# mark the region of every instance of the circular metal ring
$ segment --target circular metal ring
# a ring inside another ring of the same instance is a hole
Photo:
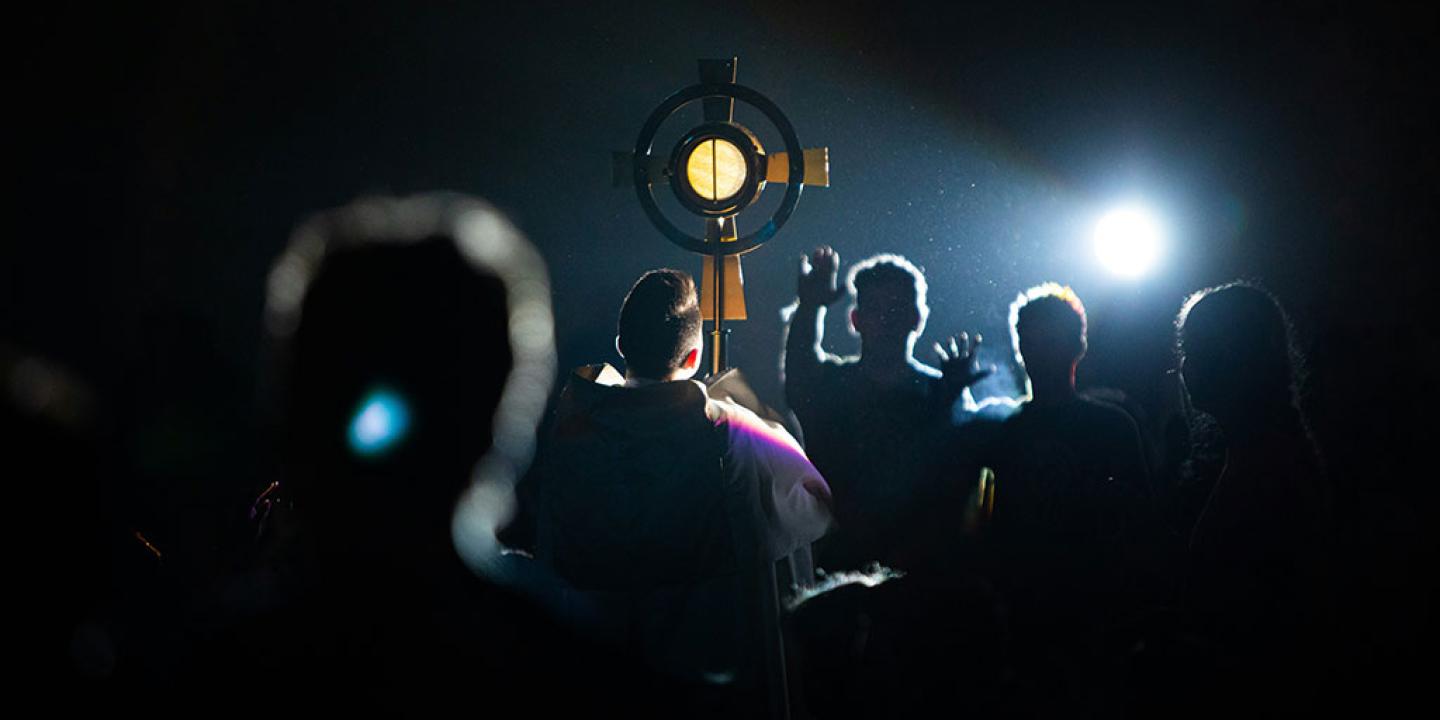
[[[674,93],[655,109],[642,127],[635,146],[634,177],[638,198],[649,219],[672,242],[688,251],[710,255],[745,254],[768,241],[789,218],[798,202],[803,187],[804,169],[803,151],[792,125],[775,104],[757,91],[741,85],[726,83],[712,83],[689,86]],[[789,182],[779,207],[762,227],[731,242],[709,243],[680,229],[662,213],[655,200],[648,168],[654,138],[661,124],[671,115],[685,105],[705,97],[730,97],[759,109],[780,133],[788,155]]]

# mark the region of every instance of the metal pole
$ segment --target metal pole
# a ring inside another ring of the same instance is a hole
[[[728,329],[723,327],[725,286],[724,281],[725,274],[723,268],[725,256],[721,253],[718,245],[723,235],[723,228],[714,239],[717,244],[712,260],[713,315],[712,344],[712,375],[717,376],[727,368],[728,361],[726,344]]]

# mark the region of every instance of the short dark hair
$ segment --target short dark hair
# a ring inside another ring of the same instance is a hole
[[[880,286],[906,287],[913,295],[913,299],[919,309],[925,307],[928,285],[921,271],[912,263],[902,256],[887,253],[870,257],[854,266],[847,277],[847,287],[858,303],[867,289]]]
[[[1061,336],[1071,341],[1075,358],[1084,355],[1087,345],[1087,315],[1083,304],[1076,293],[1069,287],[1051,281],[1033,287],[1018,295],[1010,309],[1010,323],[1013,345],[1018,358],[1020,347],[1020,339],[1030,328],[1042,325],[1053,329]]]
[[[921,270],[903,256],[890,253],[882,253],[866,259],[852,267],[846,279],[846,285],[854,300],[855,308],[860,309],[885,311],[886,308],[874,307],[876,300],[865,301],[867,297],[885,297],[884,293],[877,292],[878,288],[893,288],[899,290],[908,302],[912,303],[918,316],[918,322],[915,333],[923,332],[929,312],[927,300],[928,284]]]
[[[681,366],[695,336],[699,334],[702,323],[695,283],[688,273],[668,268],[649,271],[640,277],[628,292],[622,306],[618,326],[619,345],[629,372],[635,376],[654,379],[662,378]]]

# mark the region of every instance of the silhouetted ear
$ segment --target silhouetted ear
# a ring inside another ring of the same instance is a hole
[[[621,337],[617,335],[614,342],[617,353],[623,358],[625,357],[625,353],[622,346]]]
[[[858,308],[852,308],[849,313],[850,331],[858,333],[858,326],[857,322],[858,312]]]
[[[698,347],[693,347],[686,355],[682,363],[681,369],[688,372],[697,369],[700,362],[700,357],[701,349]]]

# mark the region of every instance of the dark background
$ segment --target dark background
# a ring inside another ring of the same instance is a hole
[[[1436,348],[1428,250],[1436,227],[1435,6],[1368,3],[1045,4],[613,3],[165,3],[118,7],[58,2],[33,5],[11,22],[9,140],[17,159],[13,231],[4,239],[0,340],[68,368],[92,388],[108,460],[108,514],[146,535],[198,578],[223,561],[252,496],[274,473],[263,416],[266,369],[261,321],[266,271],[300,218],[365,194],[452,189],[484,196],[506,210],[542,251],[552,274],[560,366],[612,361],[615,312],[628,285],[644,269],[668,264],[698,272],[699,260],[671,247],[647,224],[630,189],[610,187],[610,151],[630,148],[648,111],[673,90],[696,81],[695,59],[739,55],[739,78],[782,106],[807,144],[831,148],[832,188],[806,190],[793,220],[774,241],[744,259],[751,319],[735,328],[732,361],[747,371],[763,398],[778,404],[779,309],[793,298],[796,257],[818,243],[833,244],[847,264],[879,251],[903,252],[928,272],[933,311],[922,349],[946,332],[979,330],[990,338],[984,361],[1007,364],[1006,305],[1026,286],[1051,278],[1074,286],[1091,309],[1091,351],[1080,384],[1116,387],[1140,401],[1152,433],[1174,405],[1170,348],[1173,316],[1187,292],[1243,275],[1268,283],[1291,310],[1310,359],[1313,415],[1333,469],[1384,557],[1426,557],[1434,470],[1414,465],[1435,424],[1426,417]],[[1115,201],[1139,197],[1167,222],[1168,248],[1156,272],[1133,282],[1111,278],[1093,261],[1087,238],[1095,217]],[[1405,559],[1387,592],[1423,603]],[[832,351],[855,349],[839,320],[830,324]],[[1012,371],[981,387],[981,393],[1014,393]]]

